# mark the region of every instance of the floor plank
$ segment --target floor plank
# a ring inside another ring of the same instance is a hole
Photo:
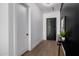
[[[58,49],[57,42],[55,41],[49,40],[45,40],[43,41],[35,48],[31,51],[24,53],[23,56],[58,56]],[[64,55],[62,51],[62,47],[61,49],[61,56],[63,56]]]

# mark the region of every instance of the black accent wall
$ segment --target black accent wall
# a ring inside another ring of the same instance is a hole
[[[63,45],[65,49],[67,57],[68,56],[79,56],[79,4],[77,3],[64,3],[61,10],[61,19],[62,17],[66,17],[65,20],[65,31],[68,31],[69,33],[69,34],[66,38],[65,43],[64,41]]]

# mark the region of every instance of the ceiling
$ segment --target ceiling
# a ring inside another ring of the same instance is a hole
[[[53,3],[52,5],[48,6],[44,6],[43,3],[36,3],[38,6],[42,11],[44,13],[56,11],[59,11],[61,6],[61,3]]]

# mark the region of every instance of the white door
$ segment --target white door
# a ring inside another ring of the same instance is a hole
[[[16,4],[15,11],[16,18],[15,16],[16,20],[16,31],[17,35],[15,36],[17,36],[17,40],[16,45],[17,43],[16,50],[16,54],[19,55],[23,54],[24,52],[28,50],[28,37],[27,39],[28,31],[28,8],[23,5],[19,4]]]

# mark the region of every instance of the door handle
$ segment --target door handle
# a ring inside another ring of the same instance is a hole
[[[26,40],[28,40],[28,35],[30,34],[26,33],[25,41]]]
[[[28,36],[28,33],[26,33],[26,36]]]

